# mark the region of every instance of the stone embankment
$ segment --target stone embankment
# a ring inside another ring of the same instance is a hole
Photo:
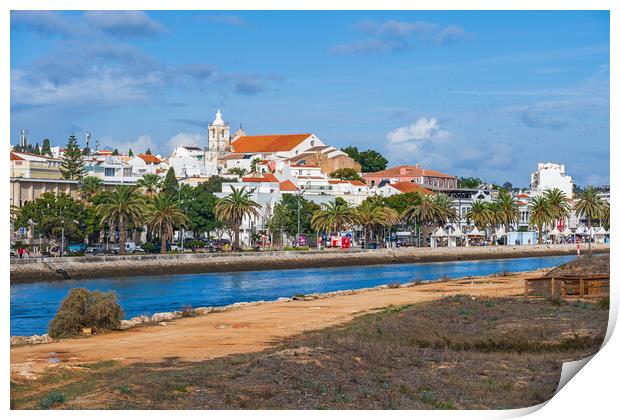
[[[351,266],[406,263],[533,257],[576,254],[576,244],[558,245],[504,246],[444,248],[403,248],[371,250],[288,251],[200,254],[141,255],[44,258],[12,259],[11,264],[10,279],[12,283],[73,279],[151,275],[182,274],[302,268]],[[609,253],[609,245],[595,244],[592,250],[597,253]]]

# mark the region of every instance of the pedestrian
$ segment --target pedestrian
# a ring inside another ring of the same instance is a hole
[[[20,246],[18,249],[18,254],[20,259],[24,258],[23,257],[24,251],[23,247]]]

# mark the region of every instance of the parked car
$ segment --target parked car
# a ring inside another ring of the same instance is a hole
[[[133,242],[126,242],[125,245],[125,253],[129,254],[134,253],[137,247],[135,243]],[[113,251],[116,255],[120,253],[120,244],[119,246],[118,244],[114,246]]]
[[[69,243],[67,246],[67,253],[70,254],[84,253],[86,249],[86,245],[83,243]]]
[[[86,247],[85,253],[94,255],[104,253],[105,251],[105,246],[102,244],[93,244]]]

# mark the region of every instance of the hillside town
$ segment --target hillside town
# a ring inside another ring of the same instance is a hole
[[[587,188],[576,195],[576,188],[564,165],[559,163],[539,163],[532,173],[530,188],[514,188],[508,183],[500,186],[424,167],[414,162],[409,165],[387,167],[387,160],[373,151],[380,159],[371,172],[361,166],[357,148],[340,149],[324,143],[317,134],[250,134],[240,128],[233,133],[219,110],[208,127],[208,144],[177,146],[168,157],[148,150],[105,150],[86,132],[83,148],[73,135],[66,146],[51,145],[48,139],[32,147],[25,129],[20,134],[20,144],[11,147],[10,160],[12,243],[21,256],[36,254],[59,255],[104,252],[147,252],[297,248],[317,247],[364,248],[407,246],[440,246],[528,245],[541,243],[609,242],[609,187]],[[106,197],[119,192],[119,188],[129,188],[152,200],[167,191],[176,217],[162,216],[156,219],[125,213],[125,221],[113,208],[103,217]],[[217,203],[230,203],[229,211],[217,211]],[[52,213],[39,209],[44,201]],[[68,209],[77,204],[74,216]],[[585,200],[593,201],[592,206],[586,206]]]

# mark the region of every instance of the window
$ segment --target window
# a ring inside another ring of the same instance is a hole
[[[310,144],[312,148],[315,144],[315,141],[313,140],[311,140]]]
[[[107,177],[111,177],[115,176],[115,169],[113,168],[105,168],[104,175]]]
[[[131,176],[132,168],[123,168],[123,176],[125,177],[129,177]]]

